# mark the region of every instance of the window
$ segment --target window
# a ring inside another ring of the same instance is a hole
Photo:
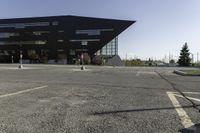
[[[39,36],[46,33],[49,33],[49,31],[35,31],[34,30],[33,35]]]
[[[48,26],[51,24],[48,22],[34,22],[32,23],[19,23],[5,24],[0,24],[0,28],[12,28],[19,29],[27,27],[31,27],[44,26]]]
[[[76,34],[86,34],[90,36],[96,35],[100,35],[101,34],[99,30],[78,30],[77,29]]]
[[[64,42],[64,40],[57,40],[57,42]]]
[[[60,30],[57,32],[62,33],[64,32],[64,30]]]
[[[83,39],[79,40],[70,40],[70,42],[91,42],[100,41],[100,39]]]
[[[19,36],[19,33],[0,33],[0,38],[9,38],[13,36]]]
[[[76,49],[77,52],[87,52],[89,50],[87,49]]]
[[[38,40],[36,41],[0,41],[0,45],[35,45],[33,44],[38,45],[43,45],[47,43],[47,41]]]
[[[36,42],[32,44],[37,44],[42,45],[46,44],[46,41],[40,41],[42,40],[38,41],[34,41]]]
[[[81,45],[86,46],[88,45],[88,42],[87,41],[83,41],[82,40]]]
[[[101,50],[97,51],[95,55],[100,55],[101,54]]]
[[[79,34],[87,34],[89,36],[97,36],[101,35],[101,32],[109,31],[113,31],[113,29],[89,29],[87,30],[76,30],[76,32],[74,33]]]
[[[100,50],[101,54],[101,55],[110,56],[117,55],[118,54],[117,49],[118,43],[118,39],[116,38],[114,39],[106,45]]]
[[[64,49],[58,49],[57,52],[64,52]]]
[[[51,22],[53,23],[51,24],[55,26],[59,24],[58,23],[57,21],[53,21],[55,22]]]
[[[71,55],[75,55],[75,50],[74,49],[70,49],[69,55],[70,54]]]

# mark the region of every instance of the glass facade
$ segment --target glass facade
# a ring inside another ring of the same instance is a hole
[[[95,54],[99,55],[108,56],[113,56],[118,54],[118,38],[116,38],[114,39],[106,45],[100,50]]]

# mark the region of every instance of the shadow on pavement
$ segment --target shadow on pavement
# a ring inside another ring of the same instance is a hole
[[[96,112],[92,115],[103,115],[114,114],[121,113],[136,112],[148,111],[163,110],[172,110],[177,108],[174,107],[165,107],[161,108],[151,108],[141,109],[137,109],[123,110],[108,111]],[[188,106],[176,107],[179,108],[192,108],[195,106],[190,105]],[[200,105],[198,105],[196,106],[200,106]]]
[[[179,132],[184,133],[200,133],[200,124],[195,124],[194,126],[187,128],[186,128],[179,130]]]

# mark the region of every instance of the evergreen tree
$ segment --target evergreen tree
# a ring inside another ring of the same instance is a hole
[[[189,56],[190,54],[187,43],[186,42],[183,46],[181,52],[180,50],[180,54],[178,62],[179,66],[189,66],[191,61],[191,58]]]

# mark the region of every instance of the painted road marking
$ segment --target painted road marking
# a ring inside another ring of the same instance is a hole
[[[181,93],[188,94],[200,94],[200,92],[183,92]],[[175,94],[181,94],[178,92],[172,92]]]
[[[200,102],[200,99],[195,98],[187,96],[186,96],[188,99]],[[178,97],[185,98],[181,95],[173,94]]]
[[[177,112],[180,118],[182,125],[186,128],[188,128],[194,125],[194,124],[191,120],[190,118],[184,110],[176,98],[173,92],[167,92],[168,95],[172,103],[175,108],[175,109]]]
[[[155,75],[157,74],[154,72],[142,71],[137,71],[136,76],[140,76],[142,74]]]
[[[20,91],[13,93],[2,95],[0,95],[0,98],[2,98],[16,95],[28,92],[36,90],[41,89],[48,87],[47,85],[43,86],[38,87],[25,90]]]

